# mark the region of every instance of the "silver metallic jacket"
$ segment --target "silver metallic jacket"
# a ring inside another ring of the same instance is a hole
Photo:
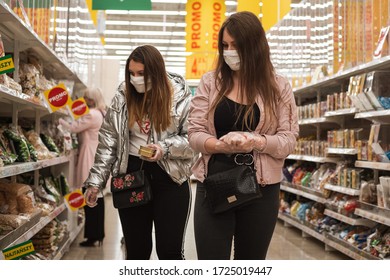
[[[129,152],[129,143],[130,135],[128,127],[128,112],[126,104],[125,89],[124,81],[119,87],[110,105],[99,133],[99,144],[96,152],[94,164],[91,169],[89,176],[83,186],[96,186],[103,190],[110,175],[115,176],[126,173],[127,169]],[[174,95],[171,112],[171,126],[161,133],[152,132],[151,142],[160,144],[163,148],[164,152],[164,157],[158,162],[159,166],[168,173],[174,182],[181,184],[187,180],[191,174],[191,168],[197,157],[197,153],[190,148],[187,135],[187,119],[191,97],[191,93],[184,79],[179,75],[172,73],[167,73],[169,79],[174,89]]]

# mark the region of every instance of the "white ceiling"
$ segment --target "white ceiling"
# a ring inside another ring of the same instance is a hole
[[[106,25],[104,34],[106,55],[105,58],[112,58],[119,59],[123,65],[128,56],[135,47],[145,44],[151,44],[157,47],[161,52],[165,59],[166,65],[169,70],[184,74],[186,57],[185,46],[185,30],[186,0],[152,0],[152,11],[126,11],[110,10],[106,11]],[[225,1],[227,14],[228,15],[236,11],[237,5],[237,1]]]

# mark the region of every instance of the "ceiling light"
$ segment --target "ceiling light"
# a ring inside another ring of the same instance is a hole
[[[135,10],[128,10],[130,11],[122,10],[106,10],[106,14],[109,15],[175,15],[184,16],[188,13],[185,11],[162,11],[164,10],[158,11],[147,11],[141,10],[143,11]]]
[[[125,21],[119,20],[121,21],[111,20],[106,20],[106,25],[111,25],[118,26],[116,25],[137,26],[159,26],[164,27],[162,26],[169,27],[175,27],[173,26],[180,27],[186,27],[186,23],[174,22],[151,22],[133,21],[129,21],[123,20]]]

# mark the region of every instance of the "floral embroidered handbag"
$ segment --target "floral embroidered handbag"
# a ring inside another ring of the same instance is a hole
[[[152,200],[152,194],[150,182],[144,173],[143,169],[133,172],[119,175],[112,178],[111,183],[111,189],[113,200],[113,204],[115,208],[125,208],[139,206],[147,203]]]

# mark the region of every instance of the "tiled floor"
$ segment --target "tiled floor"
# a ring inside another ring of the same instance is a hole
[[[276,228],[268,253],[267,259],[272,260],[285,260],[289,259],[300,260],[331,260],[350,259],[337,251],[326,251],[323,243],[312,237],[302,237],[301,231],[293,227],[285,227],[282,221],[278,221]],[[63,259],[68,260],[120,260],[124,259],[124,251],[120,242],[122,235],[117,210],[113,208],[111,195],[107,194],[105,199],[106,205],[106,226],[105,224],[106,237],[101,247],[81,247],[77,244],[83,240],[83,231],[79,234],[75,241],[71,246],[69,251],[64,255]],[[193,230],[192,221],[192,211],[187,229],[185,244],[185,255],[187,260],[196,260],[196,254]],[[156,254],[152,253],[151,259],[157,259]]]

